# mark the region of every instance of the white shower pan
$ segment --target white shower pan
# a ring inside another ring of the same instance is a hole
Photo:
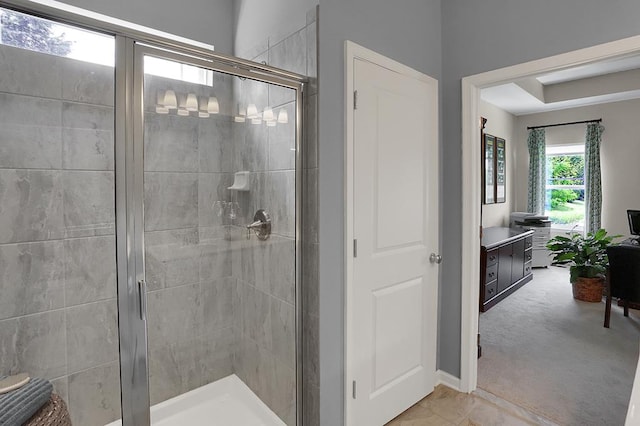
[[[263,403],[237,375],[233,374],[224,378],[162,402],[151,407],[151,426],[227,426],[231,425],[254,426],[286,426],[284,422]],[[121,426],[120,419],[105,426]]]

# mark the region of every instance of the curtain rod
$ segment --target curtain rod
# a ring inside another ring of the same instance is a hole
[[[602,118],[597,119],[580,121],[569,122],[553,124],[536,126],[527,127],[527,130],[537,129],[541,128],[554,127],[561,126],[578,124],[591,123],[598,123],[602,122]]]

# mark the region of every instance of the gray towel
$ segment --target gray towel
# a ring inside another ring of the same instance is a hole
[[[38,378],[32,378],[29,382],[23,386],[0,396],[0,426],[18,426],[23,424],[39,410],[43,405],[49,401],[53,387],[49,381]],[[7,376],[0,376],[0,380],[2,379]]]

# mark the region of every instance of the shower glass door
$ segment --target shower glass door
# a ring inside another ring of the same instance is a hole
[[[141,94],[143,112],[136,125],[136,150],[143,156],[143,220],[144,274],[146,289],[149,389],[152,425],[164,421],[169,411],[177,424],[208,424],[209,417],[225,424],[297,424],[297,378],[298,374],[296,265],[298,133],[297,119],[300,90],[296,86],[271,77],[272,83],[249,78],[250,72],[191,58],[136,45],[136,68],[145,70],[136,77],[135,93]]]

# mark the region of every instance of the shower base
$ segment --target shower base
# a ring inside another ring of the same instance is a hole
[[[233,374],[224,378],[157,404],[151,407],[151,425],[156,426],[225,426],[232,425],[255,426],[286,426],[284,422],[263,403],[236,375]],[[109,426],[121,426],[121,419],[106,425]]]

